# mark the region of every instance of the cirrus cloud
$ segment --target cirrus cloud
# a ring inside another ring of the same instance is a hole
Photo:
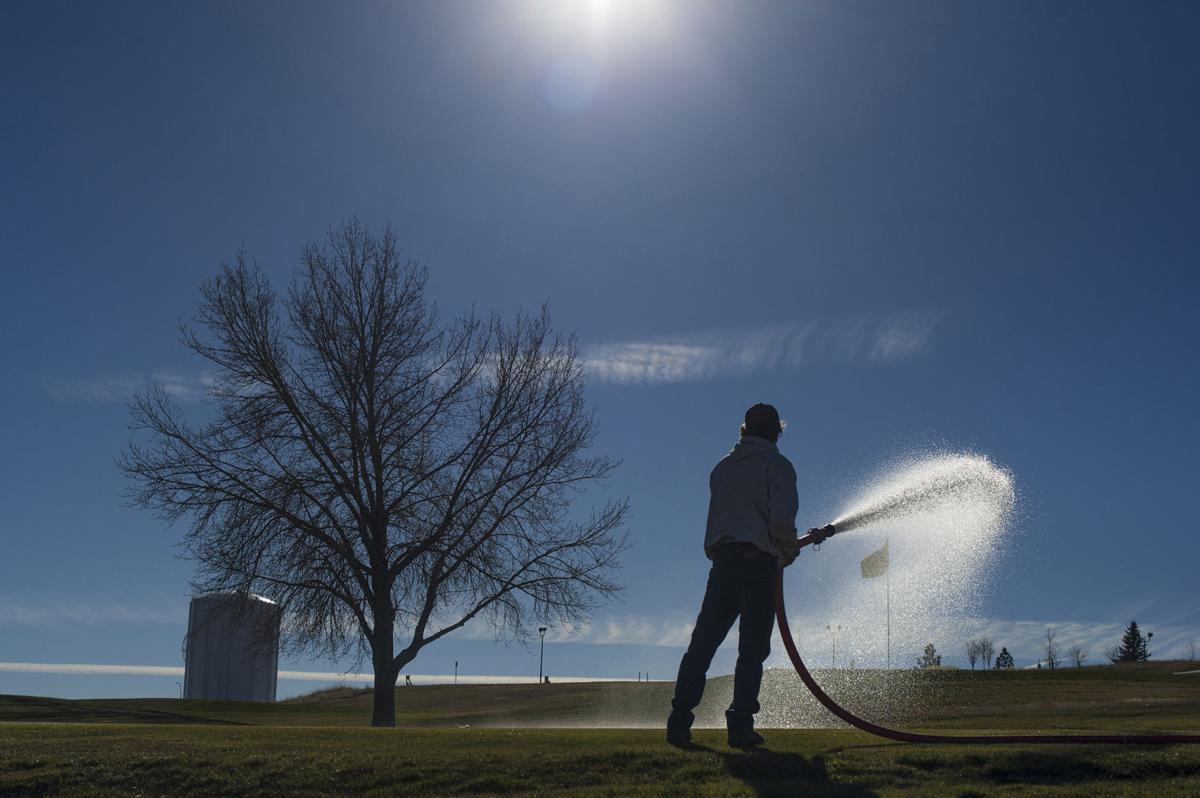
[[[907,312],[875,316],[857,316],[825,321],[794,322],[753,329],[705,332],[632,341],[596,343],[582,347],[584,372],[595,381],[624,385],[668,383],[743,376],[767,369],[793,369],[814,361],[888,363],[917,355],[925,348],[941,316],[930,312]]]

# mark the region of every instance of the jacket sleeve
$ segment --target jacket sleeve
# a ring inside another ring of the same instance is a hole
[[[769,523],[770,535],[784,557],[785,562],[790,562],[797,550],[797,538],[795,521],[798,510],[798,498],[796,484],[796,473],[790,462],[781,456],[771,464],[769,471]]]

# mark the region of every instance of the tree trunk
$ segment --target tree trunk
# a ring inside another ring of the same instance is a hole
[[[373,646],[373,661],[374,677],[372,727],[395,727],[395,691],[398,672],[393,662],[392,648],[393,640],[392,623],[384,621],[377,621]]]
[[[376,669],[374,685],[372,723],[372,727],[395,727],[395,676],[382,675]]]

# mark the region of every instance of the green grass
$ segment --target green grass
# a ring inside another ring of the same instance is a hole
[[[65,700],[0,696],[0,796],[83,795],[578,795],[1087,796],[1200,796],[1200,745],[1148,746],[925,746],[892,743],[849,729],[772,729],[766,750],[749,754],[728,749],[719,730],[699,730],[696,750],[682,751],[664,744],[661,729],[578,729],[534,727],[613,723],[661,725],[672,687],[666,683],[418,687],[397,689],[398,722],[407,728],[369,729],[370,693],[342,688],[272,705],[168,700]],[[967,731],[1200,731],[1200,676],[1172,676],[1185,665],[1160,663],[1136,668],[1092,668],[1010,673],[946,671],[912,675],[904,690],[938,699],[907,725]],[[833,688],[861,701],[876,674],[852,672],[820,675]],[[766,679],[772,704],[805,707],[809,701],[781,671]],[[727,680],[713,680],[700,718],[712,721],[727,698]]]
[[[0,735],[0,794],[7,796],[64,795],[453,795],[772,795],[889,796],[1041,794],[1090,796],[1195,795],[1200,785],[1200,747],[1111,748],[1006,746],[991,748],[915,746],[882,742],[856,731],[777,730],[770,732],[769,750],[753,753],[730,751],[718,731],[699,732],[697,750],[683,751],[667,746],[657,730],[370,729],[241,727],[59,723],[8,725]]]

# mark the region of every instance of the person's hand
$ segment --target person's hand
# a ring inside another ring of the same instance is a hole
[[[830,524],[823,527],[817,528],[810,528],[807,534],[812,537],[813,544],[819,544],[825,541],[826,539],[834,534],[836,530],[834,525]]]

